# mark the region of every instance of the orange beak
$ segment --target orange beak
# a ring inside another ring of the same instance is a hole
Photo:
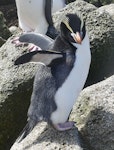
[[[76,32],[76,34],[72,34],[72,36],[76,43],[81,44],[82,42],[82,38],[79,32]]]

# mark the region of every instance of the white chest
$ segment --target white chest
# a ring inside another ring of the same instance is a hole
[[[42,9],[44,12],[45,0],[14,0],[16,1],[16,5],[18,9],[18,10],[22,10],[26,12],[27,11],[35,12],[34,11],[40,12]],[[53,0],[52,3],[52,11],[55,12],[64,7],[65,7],[65,0]],[[36,15],[35,13],[34,15]]]
[[[86,34],[86,36],[82,44],[82,45],[79,46],[76,53],[76,62],[75,60],[74,66],[69,75],[63,84],[58,90],[56,93],[55,97],[55,101],[57,106],[57,110],[51,114],[51,119],[54,124],[62,123],[66,122],[70,113],[71,109],[72,109],[75,102],[78,96],[84,85],[88,74],[91,58],[89,44],[89,40],[87,36]]]

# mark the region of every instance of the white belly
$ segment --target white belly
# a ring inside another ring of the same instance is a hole
[[[66,80],[63,84],[58,90],[56,93],[55,97],[55,101],[57,106],[57,110],[56,111],[52,113],[51,118],[53,124],[63,123],[66,122],[76,100],[85,83],[88,73],[91,59],[89,43],[89,38],[88,40],[87,34],[84,40],[83,39],[83,44],[78,47],[76,54],[76,62],[75,60],[74,66],[72,70]]]
[[[42,0],[16,0],[17,11],[19,23],[20,28],[22,28],[22,30],[26,32],[30,31],[34,31],[42,34],[45,34],[47,30],[48,25],[45,18],[44,11],[44,2],[46,1]],[[52,8],[53,12],[54,12],[64,7],[64,0],[52,0],[54,1],[53,4],[53,10]]]
[[[53,13],[57,11],[58,11],[64,7],[65,7],[65,0],[53,0],[53,6],[52,11]]]

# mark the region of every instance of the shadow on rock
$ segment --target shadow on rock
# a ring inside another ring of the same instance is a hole
[[[90,148],[90,149],[95,150],[113,150],[114,148],[114,114],[107,111],[104,111],[102,107],[100,108],[98,108],[90,112],[90,113],[86,119],[87,119],[87,120],[84,127],[81,130],[81,134],[82,132],[83,137],[85,137],[86,141],[88,144]]]
[[[80,136],[78,132],[78,129],[75,127],[71,130],[63,132],[59,132],[54,129],[51,127],[47,125],[43,132],[39,135],[35,141],[33,141],[33,143],[25,147],[25,150],[29,149],[35,145],[45,142],[46,142],[48,146],[49,143],[56,143],[62,145],[75,145],[77,141],[77,145],[80,145],[80,142],[82,147],[83,145],[81,139],[79,139],[79,135]]]
[[[56,130],[50,126],[45,122],[41,122],[37,124],[37,125],[33,130],[22,142],[18,143],[14,143],[14,144],[11,149],[12,150],[28,150],[35,149],[33,150],[42,149],[62,149],[64,150],[69,149],[84,150],[88,150],[85,145],[77,128],[75,127],[71,130],[66,131],[62,132],[60,132]]]

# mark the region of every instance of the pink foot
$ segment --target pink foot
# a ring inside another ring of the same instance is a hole
[[[30,44],[30,47],[29,45],[28,49],[30,52],[35,51],[43,50],[41,48],[33,44]]]
[[[19,37],[14,38],[12,41],[13,44],[15,44],[16,47],[19,47],[19,46],[22,47],[22,46],[28,46],[29,45],[29,47],[28,47],[28,51],[32,52],[33,51],[41,50],[41,48],[31,43],[31,44],[30,43],[22,42],[19,41]],[[29,44],[30,44],[30,45]]]
[[[58,130],[59,131],[65,131],[73,128],[73,127],[75,123],[76,122],[70,121],[68,122],[62,123],[55,125],[54,124],[54,128]]]
[[[13,45],[14,43],[16,47],[23,46],[27,46],[28,44],[29,43],[21,42],[19,41],[19,37],[17,37],[12,40]]]

